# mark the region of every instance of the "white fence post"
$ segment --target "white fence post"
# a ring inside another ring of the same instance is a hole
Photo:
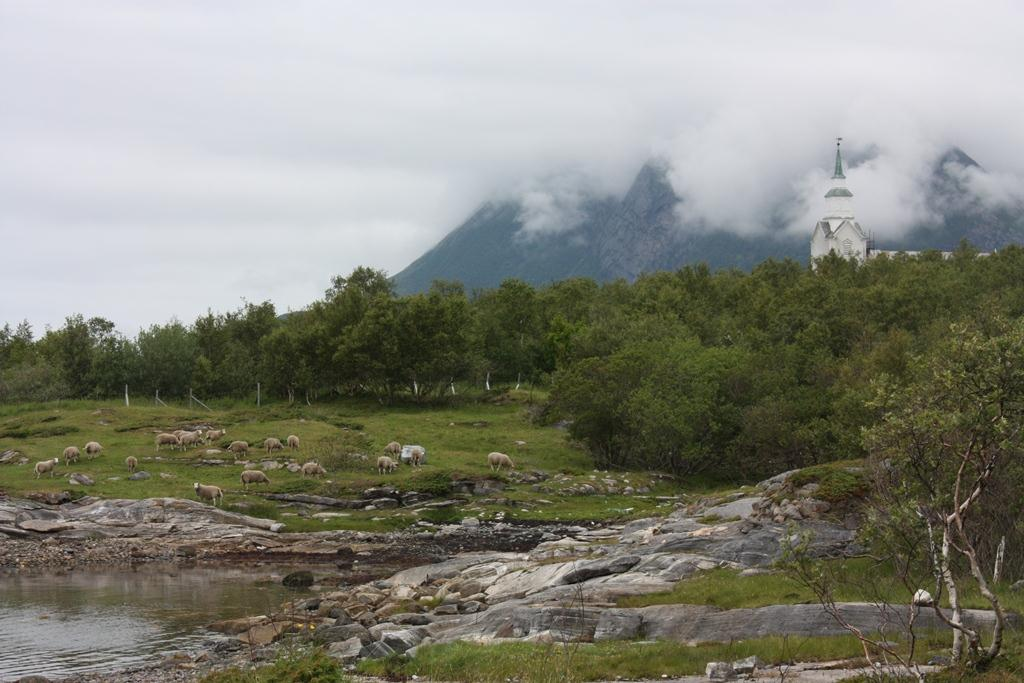
[[[126,407],[130,407],[129,395],[128,390],[128,384],[125,384],[124,394],[125,402]]]

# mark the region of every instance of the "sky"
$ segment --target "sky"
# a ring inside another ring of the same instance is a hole
[[[956,144],[984,166],[989,174],[970,179],[985,202],[1019,197],[1024,174],[1023,3],[1013,2],[644,1],[386,2],[203,0],[150,3],[104,0],[0,0],[0,324],[28,319],[38,332],[74,313],[109,318],[129,336],[146,326],[271,299],[280,311],[300,309],[323,294],[332,277],[364,264],[395,274],[455,227],[484,201],[508,197],[523,201],[524,231],[560,231],[572,226],[581,199],[596,193],[622,194],[645,159],[666,159],[680,203],[680,229],[726,229],[749,234],[762,231],[783,202],[787,230],[808,233],[821,209],[837,135],[859,164],[848,173],[859,220],[882,238],[931,215],[919,185],[942,150]]]

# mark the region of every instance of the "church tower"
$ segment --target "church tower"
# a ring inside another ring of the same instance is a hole
[[[825,216],[816,224],[811,237],[811,263],[831,252],[863,262],[869,257],[869,238],[867,234],[854,219],[852,200],[853,194],[847,187],[840,147],[842,138],[837,138],[835,166],[831,187],[825,195]]]

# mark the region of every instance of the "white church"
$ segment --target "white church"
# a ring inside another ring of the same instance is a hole
[[[837,142],[834,173],[832,177],[832,186],[825,195],[826,210],[825,215],[816,225],[811,236],[811,263],[833,251],[844,257],[864,261],[871,257],[873,244],[871,237],[854,218],[852,201],[853,195],[846,185],[840,148],[841,138]]]
[[[815,226],[811,238],[810,250],[812,267],[816,260],[833,252],[845,258],[850,258],[860,262],[883,254],[893,256],[900,254],[911,256],[921,255],[921,251],[892,251],[875,249],[874,240],[870,232],[864,230],[854,218],[852,202],[853,195],[846,185],[840,148],[842,138],[837,138],[835,164],[835,169],[832,178],[832,186],[825,195],[826,210],[825,215]],[[953,252],[944,251],[939,252],[943,258],[952,258]],[[984,257],[989,256],[990,252],[979,252],[975,256]]]

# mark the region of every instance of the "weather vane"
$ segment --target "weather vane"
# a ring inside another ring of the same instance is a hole
[[[841,142],[843,138],[842,137],[838,137],[836,138],[837,142],[837,147],[839,147]]]

